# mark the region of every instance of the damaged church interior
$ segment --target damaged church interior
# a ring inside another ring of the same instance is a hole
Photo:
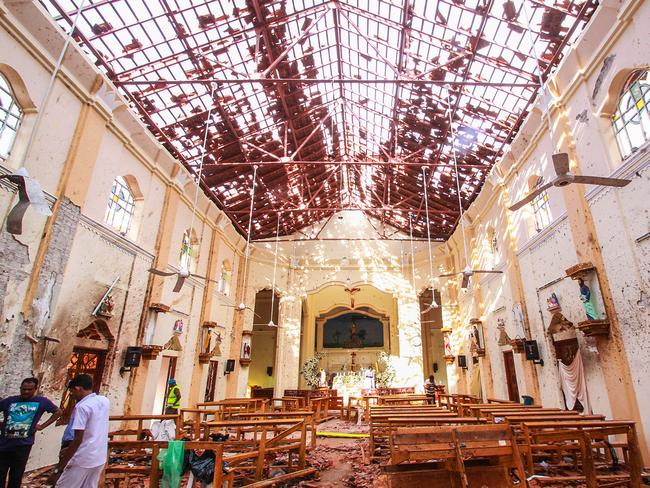
[[[29,487],[479,487],[638,487],[650,484],[650,414],[650,3],[633,0],[0,0],[0,488]]]

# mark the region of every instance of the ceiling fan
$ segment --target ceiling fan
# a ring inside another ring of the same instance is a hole
[[[468,265],[462,272],[448,273],[440,275],[441,278],[446,278],[456,276],[462,276],[461,289],[467,289],[469,285],[470,279],[473,275],[478,273],[499,274],[503,271],[493,270],[474,270]]]
[[[215,280],[209,279],[203,276],[191,273],[188,269],[182,269],[177,272],[169,272],[152,268],[147,271],[156,275],[166,277],[173,276],[177,276],[177,280],[173,290],[174,293],[178,293],[182,288],[187,278],[192,277],[214,282],[214,284],[218,282]]]
[[[277,264],[278,252],[279,236],[279,232],[281,212],[278,212],[276,231],[275,244],[274,259],[273,280],[271,290],[271,304],[270,313],[271,317],[269,322],[267,325],[270,327],[275,327],[280,328],[280,326],[274,323],[273,318],[274,312],[275,290],[276,278]]]
[[[248,274],[248,265],[250,253],[250,239],[251,235],[255,193],[256,183],[256,178],[258,166],[254,164],[253,168],[253,172],[251,192],[251,201],[249,213],[248,231],[245,251],[244,268],[244,280],[242,286],[242,301],[237,305],[224,305],[225,307],[234,308],[236,311],[241,312],[248,310],[252,311],[255,316],[260,317],[259,315],[254,312],[254,309],[246,305],[244,301],[246,290]]]
[[[540,185],[520,201],[509,207],[509,211],[515,211],[534,200],[539,195],[551,187],[563,187],[573,183],[619,187],[623,187],[630,183],[632,180],[605,177],[578,175],[571,173],[570,166],[569,157],[567,153],[559,153],[551,155],[556,174],[556,178],[547,183]],[[526,30],[529,37],[532,53],[536,60],[540,58],[536,49],[536,45],[530,28],[531,23],[526,4],[522,1],[522,13],[524,14],[527,26]],[[545,110],[548,128],[550,136],[551,142],[555,140],[550,107],[553,97],[549,89],[548,96],[550,99]],[[536,72],[541,90],[541,96],[544,100],[546,89],[539,63],[536,63]]]
[[[258,314],[253,311],[255,310],[245,304],[244,302],[241,302],[237,305],[232,305],[226,304],[222,305],[225,307],[232,308],[239,312],[244,312],[242,311],[248,310],[252,311],[255,316],[259,318],[262,318]]]
[[[455,145],[456,138],[453,126],[453,120],[451,108],[451,99],[449,93],[450,88],[447,88],[447,94],[448,106],[449,126],[452,137],[452,151],[456,184],[456,188],[459,208],[459,218],[461,227],[462,237],[465,254],[466,267],[460,272],[448,273],[440,275],[441,278],[447,278],[462,275],[461,288],[466,290],[469,286],[471,277],[476,274],[482,274],[486,273],[493,274],[501,274],[503,271],[493,270],[472,269],[469,263],[469,255],[465,233],[464,220],[464,212],[461,197],[459,175]]]
[[[19,199],[15,206],[11,209],[7,218],[7,232],[11,234],[18,235],[22,234],[22,224],[23,218],[27,209],[30,205],[39,213],[46,216],[52,215],[52,213],[39,183],[34,179],[30,177],[25,167],[17,169],[14,174],[6,174],[0,175],[0,179],[7,179],[18,186],[18,195]]]
[[[201,155],[198,172],[196,179],[195,197],[192,208],[191,221],[189,229],[193,230],[196,215],[196,211],[199,193],[205,154],[207,153],[205,149],[207,141],[212,113],[214,107],[210,107],[207,113],[205,123],[205,130],[203,140]],[[153,268],[149,268],[148,272],[152,274],[164,277],[177,276],[177,280],[173,289],[174,294],[180,292],[187,278],[193,277],[218,283],[216,280],[210,279],[203,276],[191,273],[187,267],[183,266],[178,272],[169,272]],[[214,94],[216,85],[212,84],[210,97],[214,100]],[[200,246],[200,241],[198,245]]]
[[[426,180],[426,169],[423,165],[422,170],[425,206],[426,218],[427,236],[428,252],[429,274],[430,280],[433,280],[433,273],[432,256],[430,232],[430,219],[428,205],[427,178]],[[431,302],[425,309],[421,311],[421,314],[425,314],[435,308],[438,308],[439,306],[435,299],[435,293],[431,285],[432,297]]]
[[[580,175],[576,175],[570,172],[570,168],[569,157],[567,153],[558,153],[552,155],[552,160],[557,177],[551,181],[539,186],[520,201],[509,207],[509,211],[515,211],[519,209],[532,201],[539,195],[551,187],[563,187],[574,183],[618,187],[623,187],[629,184],[632,180],[626,179]]]

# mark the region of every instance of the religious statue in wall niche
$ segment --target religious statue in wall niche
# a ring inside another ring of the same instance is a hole
[[[445,356],[451,356],[453,355],[451,347],[450,339],[449,334],[444,334],[444,344]]]
[[[114,307],[114,300],[111,295],[107,295],[101,303],[98,310],[98,315],[106,316],[111,317]]]
[[[242,358],[246,359],[250,359],[251,357],[251,347],[249,343],[248,342],[244,342],[242,346]]]
[[[505,329],[505,321],[502,317],[497,320],[497,325],[498,337],[497,342],[499,346],[506,346],[510,344],[510,338],[507,333]]]
[[[559,301],[556,294],[552,293],[547,300],[547,310],[552,312],[560,309],[560,306]]]
[[[480,324],[473,324],[471,330],[469,340],[470,338],[470,350],[472,354],[481,355],[484,351],[484,346],[482,334],[482,330],[479,330]]]
[[[598,320],[598,315],[594,304],[592,300],[591,290],[590,289],[582,278],[579,278],[578,281],[580,293],[580,300],[582,301],[585,312],[588,320]]]

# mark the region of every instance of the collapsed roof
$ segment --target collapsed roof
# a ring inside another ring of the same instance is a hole
[[[455,148],[462,206],[466,208],[478,194],[486,177],[520,127],[539,91],[539,77],[545,80],[595,11],[596,0],[527,0],[524,10],[520,1],[468,0],[231,0],[41,0],[49,12],[67,32],[78,15],[74,36],[98,67],[113,81],[160,142],[197,177],[200,172],[203,190],[224,210],[240,233],[259,239],[275,235],[278,211],[281,217],[280,234],[285,236],[346,209],[359,209],[382,222],[409,233],[409,219],[415,237],[427,237],[427,209],[431,238],[447,239],[460,217],[453,152]],[[256,187],[250,222],[252,178],[256,171]],[[424,201],[423,183],[426,179],[428,199]]]

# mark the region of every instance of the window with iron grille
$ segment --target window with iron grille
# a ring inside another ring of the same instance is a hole
[[[114,181],[112,187],[108,206],[106,210],[105,218],[105,222],[123,235],[127,233],[132,220],[135,208],[135,202],[131,191],[127,183],[121,176],[117,176]]]
[[[8,158],[14,143],[15,138],[21,121],[23,113],[15,98],[12,90],[6,79],[0,73],[0,160],[4,160]]]
[[[647,106],[650,102],[650,70],[639,70],[629,77],[620,95],[612,122],[621,155],[625,158],[637,151],[640,147],[650,139],[650,110]]]
[[[535,228],[539,233],[551,223],[551,216],[549,200],[547,191],[544,191],[532,200],[531,205],[532,205],[535,224]],[[538,187],[543,184],[543,179],[540,177],[535,187]]]
[[[67,369],[67,377],[64,391],[60,407],[63,411],[63,415],[57,422],[58,425],[69,423],[70,418],[75,402],[70,395],[67,385],[74,377],[80,374],[87,374],[91,376],[93,380],[93,392],[98,393],[101,384],[105,362],[106,351],[75,347],[71,355]]]

